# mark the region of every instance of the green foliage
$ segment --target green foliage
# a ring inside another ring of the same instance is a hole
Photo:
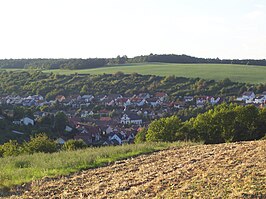
[[[62,132],[64,131],[67,124],[68,119],[64,112],[60,111],[61,112],[57,112],[54,118],[55,128],[56,132],[60,133],[64,133]]]
[[[80,149],[86,148],[87,147],[86,143],[82,140],[68,140],[68,141],[64,143],[62,149],[66,151],[70,151]]]
[[[17,141],[15,140],[10,140],[10,141],[5,143],[2,145],[0,145],[0,157],[15,156],[19,155],[21,153],[21,149]]]
[[[147,130],[148,129],[144,128],[140,130],[135,137],[134,142],[137,143],[142,143],[146,141],[146,138]]]
[[[0,94],[10,94],[13,92],[19,95],[33,95],[37,93],[46,97],[46,100],[54,100],[57,95],[63,95],[66,97],[76,94],[81,94],[80,91],[84,94],[89,93],[94,95],[103,94],[123,93],[128,94],[135,94],[141,92],[149,92],[152,94],[156,92],[165,92],[174,99],[176,96],[193,95],[219,95],[226,96],[237,95],[241,87],[250,88],[253,86],[242,83],[233,83],[224,87],[220,82],[203,80],[204,79],[190,79],[182,77],[175,77],[171,71],[171,77],[165,77],[150,75],[129,75],[119,72],[114,75],[109,75],[105,74],[101,75],[57,75],[55,79],[53,73],[35,73],[24,71],[26,72],[8,72],[0,70],[0,79],[2,80],[0,84]],[[54,103],[54,108],[58,108],[59,104]],[[20,115],[31,114],[24,111]],[[163,70],[161,71],[167,71],[164,66],[160,66]],[[15,85],[17,87],[15,91],[11,87]],[[19,109],[15,115],[20,114]],[[47,109],[47,106],[41,110]],[[189,69],[185,69],[186,72]],[[85,71],[79,71],[80,73]]]
[[[153,142],[164,141],[172,142],[176,140],[176,135],[181,127],[182,127],[181,121],[178,117],[174,116],[172,116],[168,118],[162,118],[158,120],[153,121],[149,126],[146,136],[146,140],[149,141]]]
[[[54,141],[49,139],[47,135],[43,134],[39,134],[34,137],[31,137],[30,141],[23,144],[24,151],[31,154],[39,152],[48,153],[52,153],[57,151],[57,146],[55,142]]]
[[[138,139],[143,139],[144,135],[147,141],[172,141],[181,140],[202,141],[207,144],[221,143],[226,142],[241,141],[262,139],[266,132],[266,108],[260,110],[253,105],[241,106],[222,104],[204,113],[198,114],[196,117],[182,123],[180,121],[177,117],[173,116],[169,118],[162,118],[151,123],[146,134],[142,134],[140,134]]]

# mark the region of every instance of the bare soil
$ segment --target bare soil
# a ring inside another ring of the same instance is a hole
[[[111,165],[100,168],[88,170],[66,176],[55,178],[45,178],[17,188],[13,190],[13,194],[10,198],[104,198],[206,198],[266,198],[266,141],[255,141],[251,142],[247,142],[213,145],[202,145],[177,148],[173,148],[148,155],[144,155],[130,159],[119,161]]]

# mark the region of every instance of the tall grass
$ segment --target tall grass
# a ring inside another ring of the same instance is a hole
[[[0,187],[4,188],[28,182],[45,177],[51,177],[60,175],[64,175],[85,169],[99,167],[115,161],[131,157],[142,154],[153,152],[158,150],[162,150],[168,148],[172,146],[177,146],[192,145],[193,143],[176,142],[178,143],[147,143],[130,145],[116,146],[112,146],[96,148],[89,148],[81,150],[73,151],[64,151],[56,153],[48,154],[42,153],[38,153],[30,155],[23,155],[15,157],[8,157],[0,159]]]

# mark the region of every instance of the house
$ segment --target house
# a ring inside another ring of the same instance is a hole
[[[40,95],[32,95],[34,96],[29,96],[25,99],[28,99],[38,101],[43,101],[44,99],[44,97]]]
[[[135,97],[133,98],[131,98],[130,101],[132,105],[137,106],[143,106],[146,102],[146,100],[141,98]]]
[[[66,132],[70,132],[74,129],[73,128],[67,125],[66,125],[65,130]]]
[[[89,102],[91,102],[94,98],[94,96],[92,95],[84,95],[80,98],[83,100],[88,103]]]
[[[123,114],[123,116],[121,118],[120,123],[125,124],[133,124],[140,125],[142,124],[142,120],[141,117],[136,114],[131,112],[132,113],[127,113]]]
[[[123,97],[121,94],[109,94],[107,98],[111,100],[115,100],[115,101]]]
[[[121,106],[127,106],[131,105],[131,101],[127,98],[120,98],[116,100],[116,105]]]
[[[34,125],[34,120],[28,117],[25,117],[20,120],[17,120],[13,121],[13,124],[19,125],[23,125],[27,126],[30,125]]]
[[[36,103],[35,99],[26,99],[22,101],[22,105],[25,106],[36,106],[37,105],[37,101]]]
[[[28,117],[25,117],[21,119],[20,123],[27,126],[30,125],[34,125],[34,120]]]
[[[4,120],[6,118],[4,116],[0,115],[0,120]]]
[[[121,122],[119,123],[126,124],[130,124],[131,122],[129,121],[131,121],[128,115],[126,114],[124,114],[121,119]]]
[[[115,104],[115,100],[107,98],[107,99],[104,100],[103,102],[104,102],[106,106],[114,106]]]
[[[215,99],[214,97],[210,97],[206,99],[208,100],[210,104],[214,105],[218,103],[219,103],[219,102],[221,98],[219,97]]]
[[[150,98],[145,100],[148,102],[146,103],[154,107],[159,106],[161,104],[161,100],[157,98]]]
[[[103,100],[107,99],[107,95],[97,95],[94,99],[94,101],[98,102],[102,102]]]
[[[155,96],[153,96],[163,102],[164,101],[166,101],[168,97],[168,95],[166,93],[162,92],[159,92],[155,93]]]
[[[107,135],[113,132],[113,128],[109,126],[108,126],[106,130],[105,131],[105,132]]]
[[[186,104],[186,103],[182,101],[178,101],[173,103],[173,107],[177,109],[184,109]]]
[[[87,111],[82,111],[80,117],[83,118],[89,117],[89,112]]]
[[[122,139],[123,141],[122,135],[120,133],[116,133],[112,132],[113,133],[110,133],[108,137],[109,141],[113,142],[115,146],[116,144],[117,142],[119,146],[120,145],[122,144]]]
[[[194,97],[192,96],[184,96],[184,101],[187,102],[192,102],[194,99]]]
[[[266,99],[266,92],[265,90],[262,94]]]
[[[62,102],[66,99],[65,96],[61,95],[57,95],[55,99],[57,101],[61,103]]]
[[[92,143],[96,142],[100,140],[100,135],[101,131],[99,127],[95,126],[88,125],[78,124],[79,128],[80,131],[74,137],[75,141],[76,140],[82,139],[85,143],[89,145],[90,144],[94,144]]]
[[[248,92],[244,92],[242,95],[242,99],[243,101],[248,100],[252,100],[256,97],[255,96],[254,92],[250,91],[246,91]]]
[[[266,97],[263,95],[260,96],[255,98],[254,103],[258,104],[262,104],[266,102]]]
[[[205,103],[206,105],[207,100],[205,96],[201,97],[197,97],[196,100],[196,106],[199,107],[204,107]]]
[[[141,93],[137,96],[142,99],[147,99],[151,97],[149,93]]]

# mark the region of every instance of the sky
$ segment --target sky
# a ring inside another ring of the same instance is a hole
[[[266,0],[261,0],[0,0],[0,59],[19,58],[103,58],[126,55],[130,57],[151,54],[185,54],[198,57],[229,59],[266,59]]]

